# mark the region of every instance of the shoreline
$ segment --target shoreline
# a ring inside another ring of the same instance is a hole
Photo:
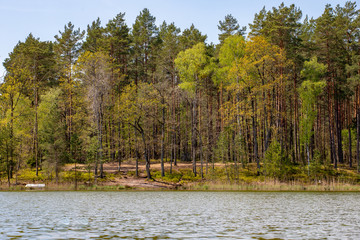
[[[92,185],[78,184],[76,189],[74,184],[51,184],[47,185],[43,188],[27,188],[23,185],[16,185],[8,187],[9,186],[0,185],[0,192],[35,192],[78,191],[117,191],[121,192],[162,191],[170,191],[179,192],[186,191],[217,192],[360,192],[360,186],[358,185],[343,184],[329,185],[303,185],[283,184],[279,185],[265,184],[250,184],[236,185],[204,183],[191,183],[175,187],[164,187],[154,186],[150,184],[146,187],[133,186],[135,187],[124,185],[110,185],[106,184],[96,185]]]
[[[57,181],[54,174],[46,175],[41,171],[37,177],[33,169],[25,169],[20,171],[11,179],[10,188],[6,179],[1,179],[0,184],[0,191],[208,191],[271,192],[360,192],[360,176],[352,169],[342,168],[335,171],[325,171],[321,176],[320,174],[315,178],[308,178],[304,175],[294,175],[294,179],[290,180],[281,180],[256,174],[256,165],[248,165],[248,168],[239,168],[237,172],[228,172],[225,170],[231,170],[231,166],[226,166],[220,163],[215,163],[215,168],[206,172],[203,179],[199,176],[194,176],[191,167],[191,163],[179,162],[177,166],[173,166],[171,174],[169,170],[170,166],[169,163],[165,163],[165,176],[161,177],[161,167],[159,162],[153,162],[151,171],[152,179],[150,180],[146,179],[145,163],[141,162],[139,165],[139,176],[135,177],[135,166],[130,162],[123,163],[120,172],[116,163],[112,162],[104,164],[104,178],[96,178],[92,172],[88,170],[86,165],[78,164],[76,168],[76,173],[77,179],[75,179],[75,167],[72,163],[64,166],[59,174]],[[46,184],[45,188],[32,190],[25,188],[26,184]]]

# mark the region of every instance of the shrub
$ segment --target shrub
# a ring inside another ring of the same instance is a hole
[[[84,182],[89,181],[89,177],[91,181],[94,179],[93,173],[90,173],[90,177],[88,172],[83,172],[77,171],[76,173],[76,177],[77,181],[82,182]],[[65,182],[74,182],[75,180],[75,171],[66,171],[68,172],[64,172],[60,173],[60,179]]]
[[[27,169],[21,169],[23,170],[19,170],[17,178],[19,179],[17,180],[28,181],[41,181],[45,180],[45,179],[44,175],[40,172],[39,171],[38,176],[36,176],[36,172],[35,170]]]
[[[166,172],[164,177],[161,177],[161,173],[162,172],[153,170],[152,169],[151,174],[154,179],[160,179],[164,181],[170,182],[177,183],[183,180],[184,181],[197,181],[201,179],[202,178],[198,175],[197,174],[196,178],[191,169],[179,169],[179,171],[177,171],[173,170],[171,174],[168,172]]]
[[[278,143],[275,139],[270,145],[268,149],[265,154],[263,172],[265,176],[270,177],[274,179],[284,180],[289,179],[291,178],[291,174],[294,174],[294,169],[289,160],[287,156],[286,157],[282,150],[280,143]]]

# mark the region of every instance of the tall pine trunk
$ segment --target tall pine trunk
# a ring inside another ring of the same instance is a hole
[[[260,163],[258,153],[257,133],[257,116],[256,112],[255,99],[252,99],[251,102],[253,115],[252,113],[252,118],[253,136],[253,150],[254,160],[256,161],[257,165],[257,175],[260,175]]]
[[[165,150],[164,149],[165,131],[165,107],[162,107],[162,115],[161,132],[161,176],[163,177],[165,176],[164,161],[164,154]],[[162,104],[164,104],[164,98],[162,98]]]
[[[357,138],[356,151],[357,169],[358,173],[360,173],[360,100],[360,85],[357,86],[356,97],[356,116]]]
[[[342,129],[340,115],[339,110],[340,112],[338,99],[335,99],[335,117],[336,123],[337,137],[338,155],[338,159],[339,163],[343,163],[344,162],[343,157],[342,137]]]

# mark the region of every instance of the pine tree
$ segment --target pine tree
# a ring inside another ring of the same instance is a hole
[[[303,62],[301,54],[301,40],[299,35],[301,27],[300,20],[302,16],[301,10],[294,5],[287,6],[283,3],[277,8],[273,6],[272,10],[266,11],[264,7],[259,14],[256,14],[253,22],[250,26],[251,31],[249,36],[263,36],[271,43],[277,45],[287,58],[278,69],[281,80],[281,89],[279,89],[279,96],[280,100],[278,106],[280,113],[277,120],[280,127],[282,137],[279,141],[281,145],[288,153],[293,152],[293,162],[297,161],[299,157],[298,130],[298,109],[299,101],[297,92],[297,88],[299,84],[299,77]],[[287,64],[290,60],[293,64]]]
[[[92,22],[91,27],[89,24],[87,27],[86,38],[83,44],[82,45],[82,50],[85,51],[96,52],[104,48],[104,33],[105,29],[101,26],[101,22],[99,17],[97,20]]]
[[[121,164],[121,157],[124,151],[120,151],[121,147],[121,138],[120,133],[122,124],[117,116],[118,113],[115,110],[116,99],[130,81],[129,77],[130,53],[130,30],[126,24],[124,19],[125,13],[119,13],[107,23],[105,30],[104,48],[105,50],[112,60],[110,61],[111,71],[111,77],[110,84],[111,88],[109,101],[108,101],[105,114],[106,114],[105,119],[107,119],[108,138],[108,145],[109,155],[112,161],[115,161],[116,155],[120,166]],[[118,132],[116,139],[116,128]],[[116,144],[117,146],[117,152],[116,149]]]
[[[177,127],[179,124],[176,120],[176,114],[179,96],[176,88],[178,83],[178,77],[174,61],[180,50],[179,45],[179,39],[180,29],[176,27],[174,23],[168,24],[164,21],[160,28],[161,47],[157,63],[157,71],[159,82],[157,86],[163,107],[161,111],[162,118],[161,123],[161,159],[162,175],[164,175],[165,136],[166,115],[165,106],[165,100],[168,99],[170,107],[170,111],[168,114],[171,119],[169,119],[170,125],[172,126],[170,139],[171,171],[173,162],[176,166],[176,152],[177,148],[176,144],[177,136]]]
[[[229,15],[226,15],[224,20],[219,22],[218,28],[221,33],[220,35],[219,33],[219,38],[220,44],[228,37],[232,35],[239,35],[243,36],[245,35],[246,27],[242,27],[240,30],[240,27],[236,18],[234,18],[231,14],[227,14]]]
[[[190,27],[190,28],[183,30],[183,31],[180,37],[180,42],[181,50],[185,50],[192,47],[197,44],[200,43],[204,43],[207,38],[207,35],[202,35],[202,33],[196,28],[195,27],[193,23]]]
[[[157,47],[159,43],[158,28],[155,23],[156,18],[150,14],[149,10],[145,8],[140,13],[137,17],[133,26],[132,32],[132,36],[134,56],[135,66],[134,65],[135,73],[135,84],[137,85],[139,81],[144,82],[154,82],[153,75],[155,67],[155,61],[157,53]]]
[[[75,80],[73,71],[73,67],[75,64],[80,53],[81,47],[81,41],[85,33],[84,31],[80,31],[80,29],[75,29],[74,25],[70,21],[64,28],[63,32],[59,31],[59,35],[54,36],[56,40],[54,48],[56,55],[58,67],[58,75],[60,83],[63,93],[64,112],[66,124],[67,131],[66,131],[68,147],[67,146],[68,158],[72,159],[71,153],[72,151],[71,146],[72,136],[75,131],[73,119],[74,114],[76,114],[75,110],[76,106],[74,106],[74,94],[77,94],[74,90],[75,84]]]

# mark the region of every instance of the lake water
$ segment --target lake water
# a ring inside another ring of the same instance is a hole
[[[360,193],[316,193],[242,192],[0,192],[0,239],[120,239],[270,239],[360,239]]]

